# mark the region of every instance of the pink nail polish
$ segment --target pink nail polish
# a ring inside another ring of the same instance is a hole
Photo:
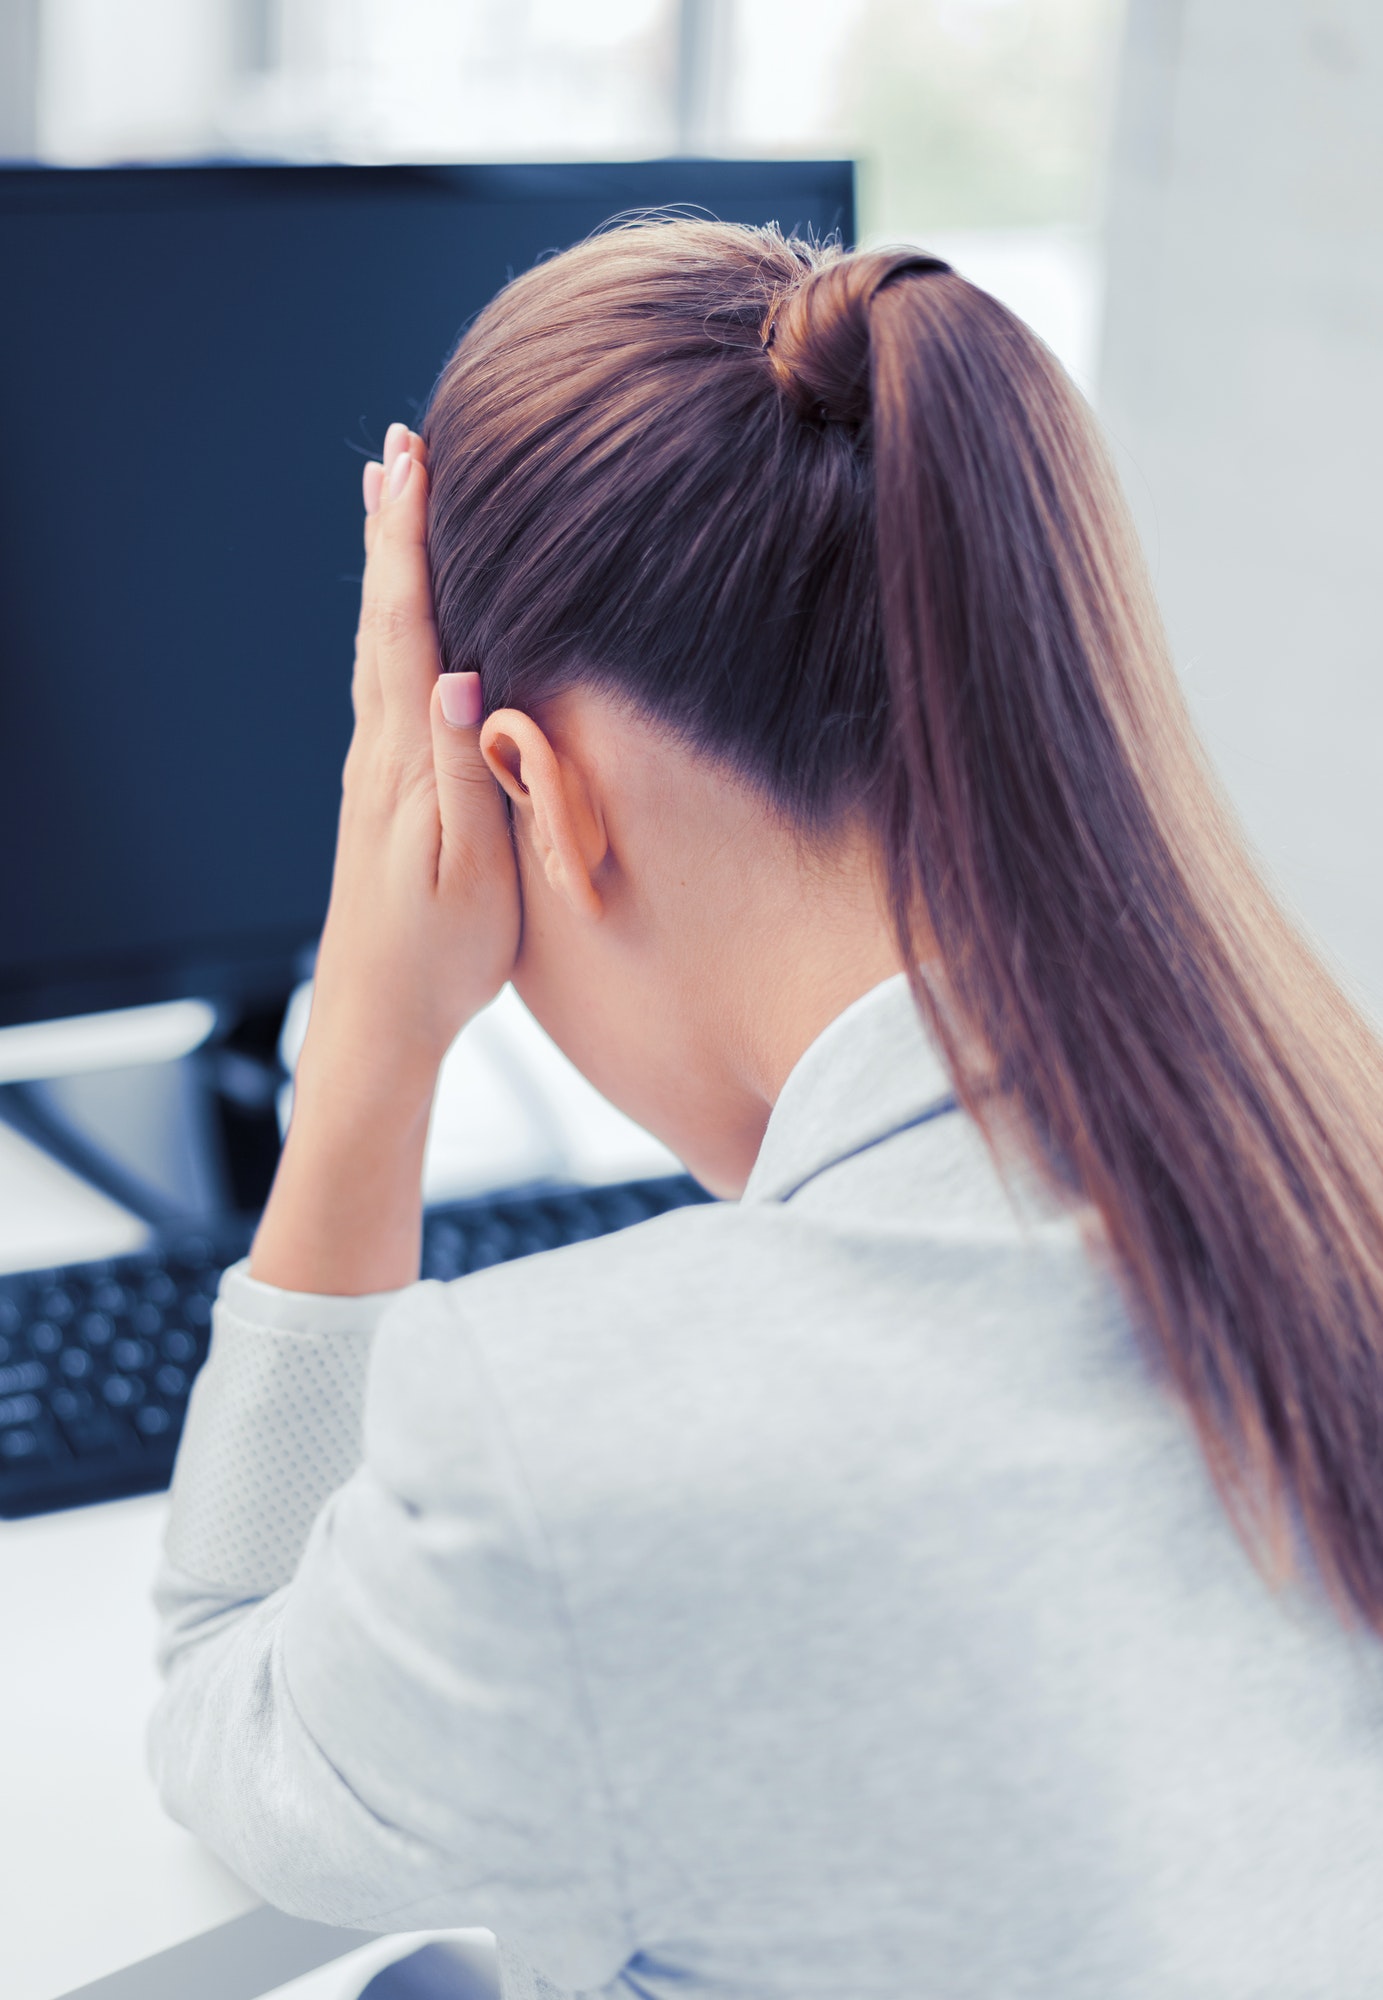
[[[378,512],[385,469],[379,461],[372,461],[365,464],[363,476],[363,490],[365,513],[372,516]]]
[[[386,472],[390,469],[398,456],[407,448],[410,433],[408,427],[401,422],[395,422],[390,424],[386,432],[382,455],[383,462]]]
[[[389,497],[397,498],[404,490],[411,472],[414,461],[409,453],[404,452],[394,459],[388,478]]]
[[[450,726],[456,728],[477,728],[482,720],[483,703],[480,676],[476,671],[442,673],[439,680],[441,708],[445,719]]]

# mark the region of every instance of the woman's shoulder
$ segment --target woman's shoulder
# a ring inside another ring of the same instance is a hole
[[[696,1327],[715,1327],[728,1300],[748,1289],[761,1294],[774,1260],[772,1223],[736,1202],[716,1202],[678,1208],[617,1232],[516,1259],[448,1282],[423,1282],[400,1294],[379,1331],[374,1373],[407,1374],[420,1392],[429,1373],[446,1376],[463,1346],[511,1374],[525,1356],[551,1380],[554,1369],[572,1368],[589,1378],[612,1349],[628,1352]]]
[[[1073,1225],[907,1201],[907,1177],[875,1176],[871,1166],[833,1199],[727,1202],[680,1209],[613,1235],[526,1258],[445,1284],[423,1284],[402,1295],[381,1327],[371,1368],[371,1405],[401,1441],[433,1437],[443,1484],[460,1464],[454,1441],[493,1418],[529,1467],[565,1468],[576,1484],[618,1482],[642,1465],[654,1480],[671,1479],[676,1465],[695,1483],[725,1454],[740,1455],[768,1482],[808,1452],[837,1453],[847,1433],[858,1441],[863,1466],[917,1450],[934,1471],[970,1437],[1030,1436],[1045,1418],[1084,1429],[1118,1414],[1138,1427],[1148,1413],[1148,1382],[1116,1288],[1098,1272]]]

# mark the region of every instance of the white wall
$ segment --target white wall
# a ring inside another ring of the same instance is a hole
[[[1221,772],[1278,884],[1378,1015],[1383,1016],[1383,202],[1383,9],[1378,0],[1131,0],[1114,175],[1100,400],[1141,525],[1193,708]]]
[[[36,150],[35,85],[38,43],[38,0],[0,0],[0,160],[21,160],[31,158]]]
[[[131,7],[122,0],[42,0],[37,112],[40,149],[45,157],[65,163],[82,164],[215,151],[219,136],[217,117],[235,60],[235,18],[232,0],[141,0]]]

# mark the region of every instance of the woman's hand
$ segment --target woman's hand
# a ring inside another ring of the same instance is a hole
[[[366,561],[353,686],[356,725],[346,764],[331,898],[319,952],[309,1044],[327,1042],[335,1055],[357,1054],[390,1093],[402,1089],[430,1096],[440,1062],[460,1027],[495,996],[511,972],[520,932],[518,887],[504,799],[478,750],[481,692],[478,674],[441,677],[425,545],[427,474],[423,442],[397,424],[386,438],[384,466],[366,467]]]
[[[365,468],[366,560],[353,687],[356,724],[346,763],[331,897],[318,958],[311,1017],[298,1068],[291,1131],[252,1254],[252,1275],[289,1289],[354,1294],[393,1288],[417,1277],[422,1152],[438,1068],[457,1031],[500,990],[512,969],[520,931],[519,889],[504,800],[478,749],[481,700],[478,674],[441,674],[425,548],[427,472],[423,442],[395,424],[386,437],[384,461]]]

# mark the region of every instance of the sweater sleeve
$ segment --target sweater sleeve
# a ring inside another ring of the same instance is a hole
[[[368,1929],[486,1926],[563,1987],[602,1984],[629,1955],[612,1822],[559,1580],[462,1311],[466,1282],[356,1300],[311,1298],[258,1285],[241,1269],[228,1273],[216,1308],[210,1357],[196,1385],[174,1481],[169,1530],[157,1589],[164,1687],[150,1731],[151,1764],[165,1805],[271,1902],[298,1914]]]

